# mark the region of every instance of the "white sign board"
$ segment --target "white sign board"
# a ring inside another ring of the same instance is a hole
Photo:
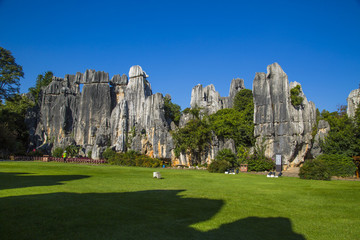
[[[276,155],[276,165],[282,165],[281,155]]]

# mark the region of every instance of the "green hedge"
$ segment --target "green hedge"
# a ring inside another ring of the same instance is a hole
[[[317,159],[313,159],[315,160],[307,160],[300,169],[299,176],[302,179],[323,180],[331,180],[331,174],[327,165],[323,160]]]
[[[208,171],[212,173],[223,173],[232,166],[231,163],[225,160],[215,160],[211,162],[211,163],[208,167]]]
[[[159,167],[162,165],[162,161],[158,159],[149,157],[149,156],[141,154],[131,150],[125,153],[117,153],[113,150],[109,148],[107,149],[106,149],[102,155],[107,160],[109,164],[127,166],[149,167],[154,168]]]
[[[344,155],[334,154],[323,154],[319,156],[315,159],[323,161],[327,166],[331,175],[332,176],[345,177],[354,176],[356,169],[356,167],[354,163],[352,158]]]

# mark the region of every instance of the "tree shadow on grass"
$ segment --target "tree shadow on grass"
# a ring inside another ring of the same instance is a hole
[[[222,200],[214,200],[198,198],[186,198],[179,196],[180,190],[158,190],[154,191],[128,192],[124,193],[90,193],[86,194],[68,193],[58,193],[9,197],[0,198],[0,233],[1,239],[146,239],[245,239],[249,240],[258,239],[266,240],[275,239],[283,239],[306,240],[303,236],[293,232],[290,219],[284,218],[264,218],[252,217],[239,220],[229,224],[224,224],[218,229],[202,232],[190,227],[190,225],[211,219],[222,207],[224,203]]]
[[[31,173],[10,173],[0,172],[0,190],[17,188],[21,188],[37,186],[45,186],[62,185],[64,180],[65,181],[77,180],[89,177],[85,175],[28,175]]]

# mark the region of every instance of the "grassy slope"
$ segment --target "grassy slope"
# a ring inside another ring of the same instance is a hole
[[[0,239],[179,239],[327,239],[357,239],[360,235],[359,201],[360,197],[360,182],[334,181],[329,182],[304,180],[289,178],[269,179],[264,176],[244,174],[235,175],[211,174],[205,171],[158,169],[164,178],[160,180],[152,178],[153,169],[110,166],[92,166],[56,163],[12,162],[0,162]]]

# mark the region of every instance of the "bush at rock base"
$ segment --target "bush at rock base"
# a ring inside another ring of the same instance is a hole
[[[344,155],[334,154],[323,154],[319,156],[315,159],[323,161],[327,166],[330,172],[331,176],[345,177],[352,176],[355,174],[356,168],[352,158]]]
[[[227,169],[231,168],[231,163],[225,160],[214,160],[208,167],[208,171],[212,173],[224,173]]]
[[[58,157],[58,158],[62,157],[62,155],[64,151],[64,149],[60,147],[57,147],[57,149],[56,147],[52,153],[53,158],[54,157]]]
[[[323,160],[315,159],[313,160],[307,160],[300,169],[299,176],[302,179],[323,180],[331,180],[331,174],[329,169],[327,165]]]
[[[162,165],[162,161],[158,159],[149,157],[150,156],[140,154],[140,153],[131,150],[127,152],[123,153],[117,153],[109,148],[104,151],[103,156],[107,160],[109,164],[115,165],[128,166],[149,167],[154,168],[159,167]]]

